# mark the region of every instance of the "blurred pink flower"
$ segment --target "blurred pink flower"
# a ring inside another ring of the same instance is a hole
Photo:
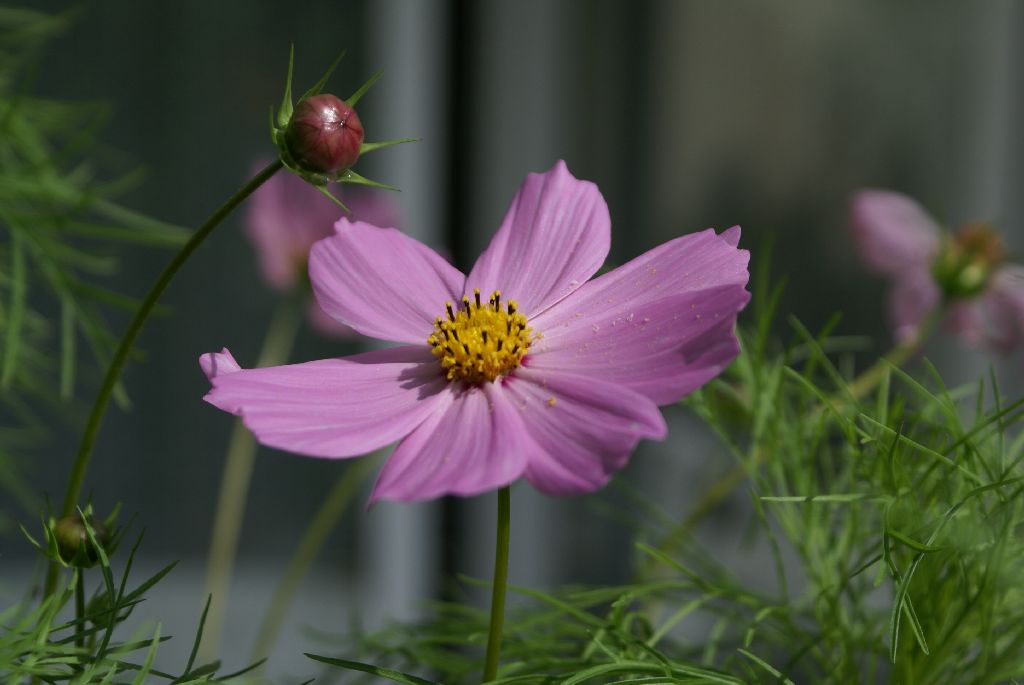
[[[851,205],[851,224],[855,240],[864,261],[872,270],[892,281],[888,305],[889,319],[898,341],[913,342],[923,321],[941,307],[946,307],[945,324],[970,344],[988,346],[1001,351],[1008,351],[1024,341],[1024,267],[1005,263],[1006,251],[995,232],[984,224],[967,224],[953,234],[944,234],[936,223],[914,199],[889,190],[867,189],[855,193]]]
[[[447,494],[471,495],[501,487],[523,477],[544,493],[566,495],[598,490],[625,464],[640,439],[663,439],[667,429],[657,406],[676,402],[720,373],[739,352],[733,331],[737,314],[747,302],[748,252],[738,249],[739,227],[717,234],[711,229],[674,239],[616,269],[588,281],[605,261],[610,245],[610,218],[596,185],[575,179],[561,161],[549,173],[529,174],[490,245],[466,277],[429,248],[399,232],[341,218],[334,234],[313,246],[309,272],[317,299],[327,313],[363,334],[404,344],[349,357],[269,368],[240,370],[227,350],[202,356],[201,363],[213,385],[206,400],[241,417],[263,445],[330,459],[357,456],[401,440],[379,476],[371,499],[424,500]]]
[[[256,251],[262,275],[269,286],[280,292],[288,292],[307,283],[307,264],[310,250],[314,243],[333,234],[335,221],[345,212],[334,203],[301,178],[289,172],[279,172],[255,192],[248,203],[244,223],[247,234]],[[352,213],[352,219],[383,227],[397,227],[399,223],[395,204],[378,191],[348,186],[341,197]],[[308,314],[309,323],[321,333],[333,337],[353,336],[351,329],[324,315],[311,299]],[[339,187],[331,186],[333,193]]]

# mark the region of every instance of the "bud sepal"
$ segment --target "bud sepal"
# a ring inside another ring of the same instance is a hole
[[[353,183],[394,190],[398,188],[365,178],[350,169],[363,154],[417,139],[405,138],[368,143],[363,140],[363,127],[354,107],[383,73],[376,72],[345,101],[331,94],[322,94],[321,90],[345,53],[341,53],[319,80],[293,104],[292,97],[292,82],[295,50],[291,48],[289,56],[288,72],[282,101],[276,113],[271,109],[270,125],[272,139],[284,166],[318,188],[324,194],[347,212],[347,207],[325,188],[330,182]]]
[[[113,553],[120,542],[122,534],[115,524],[120,505],[105,519],[101,520],[95,517],[90,504],[84,510],[80,509],[74,514],[57,520],[50,514],[43,521],[44,542],[40,543],[23,527],[21,529],[26,538],[50,560],[67,568],[89,568],[101,562],[104,566],[109,565],[109,555]]]

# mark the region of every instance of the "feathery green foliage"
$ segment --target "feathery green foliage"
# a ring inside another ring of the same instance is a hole
[[[31,682],[90,684],[168,682],[180,685],[219,682],[238,677],[249,670],[217,676],[219,663],[195,664],[195,649],[180,673],[171,673],[154,668],[153,664],[160,644],[170,638],[162,635],[159,624],[149,629],[137,630],[129,638],[122,638],[123,625],[145,599],[145,595],[173,569],[172,563],[134,587],[129,587],[129,576],[141,537],[128,555],[120,577],[114,576],[109,557],[93,538],[89,537],[100,558],[96,569],[67,569],[67,586],[40,602],[30,597],[0,612],[0,681],[14,685]],[[97,584],[84,606],[84,612],[68,618],[68,608],[81,577],[82,588],[88,588],[90,582]],[[201,638],[205,613],[200,619],[194,645],[198,645]]]
[[[49,15],[29,10],[0,8],[0,416],[0,487],[6,486],[30,511],[39,509],[19,477],[15,458],[47,435],[39,413],[51,414],[74,395],[78,343],[83,340],[96,362],[104,364],[116,340],[106,325],[103,313],[110,309],[134,310],[135,300],[110,289],[103,281],[117,271],[116,249],[122,245],[168,247],[184,242],[187,232],[140,215],[113,202],[111,198],[137,181],[137,173],[106,182],[86,155],[95,148],[94,136],[107,117],[107,107],[99,103],[74,103],[36,97],[29,93],[35,64],[47,41],[67,28],[71,15]]]

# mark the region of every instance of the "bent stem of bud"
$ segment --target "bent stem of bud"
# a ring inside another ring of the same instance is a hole
[[[226,451],[208,558],[204,596],[211,597],[211,602],[199,651],[201,661],[211,661],[216,658],[222,634],[231,578],[244,516],[257,443],[240,419],[236,419]],[[281,365],[286,362],[291,353],[301,318],[301,303],[294,298],[289,298],[281,302],[270,323],[256,364],[258,368]]]
[[[193,253],[231,212],[259,187],[283,167],[282,162],[278,159],[259,172],[245,185],[233,195],[204,222],[165,267],[136,312],[112,357],[86,423],[74,463],[61,510],[61,517],[67,516],[75,511],[98,433],[110,399],[127,359],[142,328],[161,296],[182,266],[186,263]],[[52,595],[56,587],[59,568],[57,562],[51,562],[47,574],[44,597]]]
[[[945,313],[945,307],[940,307],[923,321],[913,338],[897,345],[849,383],[845,393],[828,399],[826,404],[819,404],[808,419],[813,420],[829,409],[840,411],[849,403],[856,403],[880,383],[890,368],[902,366],[919,351]],[[658,552],[668,555],[675,551],[687,538],[699,522],[751,475],[751,466],[749,462],[737,465],[709,487],[695,505],[676,527],[669,532],[657,547]],[[763,463],[767,456],[762,449],[753,454],[753,463],[755,467]],[[656,561],[652,555],[642,569],[641,576],[648,576]]]
[[[510,486],[505,486],[498,491],[498,509],[494,574],[493,579],[489,629],[482,683],[486,683],[495,679],[498,665],[503,627],[508,576],[510,529]]]

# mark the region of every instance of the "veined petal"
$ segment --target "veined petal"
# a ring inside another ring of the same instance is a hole
[[[669,297],[712,287],[734,285],[745,286],[749,277],[747,269],[749,252],[737,248],[739,227],[734,227],[720,235],[709,229],[680,237],[659,246],[621,266],[586,283],[572,295],[529,321],[531,327],[545,335],[574,318],[603,317],[613,313],[624,312]]]
[[[467,277],[465,294],[471,296],[477,287],[486,298],[495,290],[500,290],[505,300],[517,300],[520,310],[528,317],[543,310],[571,293],[595,273],[604,262],[610,248],[610,219],[607,206],[595,184],[574,178],[563,161],[559,161],[550,171],[540,174],[529,174],[514,199],[498,231]]]
[[[246,369],[214,375],[210,378],[213,387],[204,398],[218,408],[239,415],[261,444],[310,456],[337,458],[361,455],[402,438],[445,404],[447,384],[427,346],[409,346],[375,351],[348,357],[259,369]]]
[[[365,335],[386,340],[423,344],[432,331],[435,318],[443,312],[446,301],[458,301],[464,285],[464,276],[430,248],[394,229],[377,227],[343,218],[335,226],[337,234],[315,243],[310,254],[309,274],[317,301],[327,314]]]
[[[463,388],[445,393],[444,405],[427,419],[400,444],[383,467],[370,501],[383,500],[417,501],[434,498],[447,494],[468,496],[505,486],[518,478],[524,470],[532,446],[520,418],[498,384],[486,383],[481,386]]]
[[[917,336],[920,326],[928,315],[939,305],[941,293],[930,271],[924,267],[906,271],[896,280],[888,297],[888,309],[890,324],[897,340],[903,342],[912,340]]]
[[[916,201],[905,195],[885,190],[869,189],[858,192],[853,198],[851,205],[851,222],[855,241],[863,259],[869,267],[880,273],[899,277],[905,270],[927,268],[939,248],[940,230],[935,222]]]
[[[616,301],[610,304],[605,300],[590,298],[573,313],[565,309],[561,323],[543,329],[541,338],[534,343],[523,363],[530,369],[559,370],[594,377],[630,388],[660,405],[675,402],[716,376],[737,356],[740,349],[734,333],[736,316],[750,298],[742,285],[734,284],[706,288],[647,302]]]
[[[530,452],[525,474],[526,479],[541,491],[553,495],[581,494],[599,489],[628,462],[629,456],[640,439],[664,439],[667,430],[661,413],[650,399],[625,387],[594,378],[553,371],[521,368],[506,378],[503,387],[536,447]]]

